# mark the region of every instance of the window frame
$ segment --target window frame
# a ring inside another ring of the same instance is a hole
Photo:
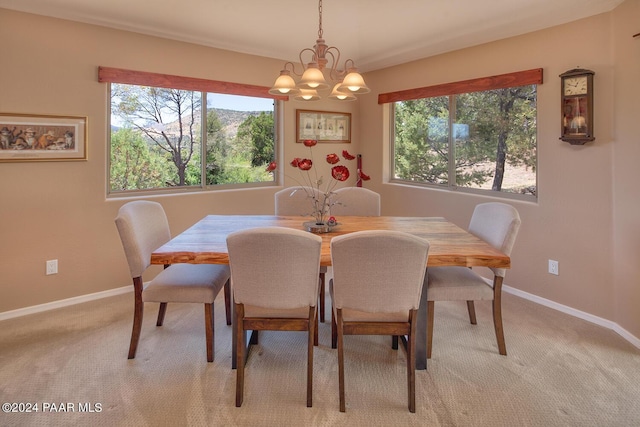
[[[389,147],[390,151],[389,162],[389,182],[412,186],[431,188],[435,188],[445,191],[455,191],[495,197],[530,201],[538,199],[537,182],[537,173],[538,169],[536,164],[536,194],[524,194],[456,186],[455,181],[455,159],[453,155],[449,155],[448,168],[448,181],[446,185],[423,182],[409,181],[395,178],[395,102],[447,96],[449,100],[449,130],[456,118],[452,115],[451,105],[455,103],[455,96],[460,94],[487,91],[497,89],[530,85],[539,85],[543,83],[543,68],[537,68],[529,70],[442,84],[379,94],[378,99],[378,104],[390,104],[389,109]],[[450,137],[449,142],[450,151],[452,145]]]
[[[98,82],[107,83],[107,92],[110,96],[112,83],[164,88],[169,89],[187,90],[200,93],[202,100],[202,105],[206,105],[207,94],[213,93],[274,99],[274,146],[275,158],[278,158],[280,141],[283,133],[281,116],[282,102],[288,100],[288,96],[268,94],[269,88],[262,86],[172,75],[99,66],[98,71]],[[271,182],[261,182],[209,185],[206,184],[205,162],[201,162],[201,185],[191,185],[146,189],[127,190],[115,192],[111,190],[110,182],[111,176],[111,143],[110,139],[111,119],[111,104],[109,95],[107,111],[107,165],[106,196],[111,198],[153,194],[164,194],[187,193],[222,190],[255,188],[280,185],[278,174]],[[201,123],[206,123],[207,109],[202,108],[201,115]],[[201,144],[201,159],[206,159],[206,144]]]

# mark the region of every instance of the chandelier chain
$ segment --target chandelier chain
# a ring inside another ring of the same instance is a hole
[[[322,19],[322,0],[319,0],[319,4],[318,8],[319,12],[319,27],[318,36],[321,40],[323,38]]]

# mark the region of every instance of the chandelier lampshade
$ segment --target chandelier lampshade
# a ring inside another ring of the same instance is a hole
[[[340,90],[358,94],[362,94],[370,92],[370,89],[366,85],[363,78],[357,71],[355,68],[351,68],[349,73],[345,76],[343,81],[340,87]]]
[[[295,80],[291,76],[290,70],[283,69],[280,74],[280,75],[276,80],[273,87],[269,91],[270,94],[277,95],[294,95],[299,93]]]
[[[328,99],[343,101],[352,101],[356,99],[355,94],[364,94],[370,92],[361,74],[358,73],[353,60],[347,59],[339,69],[340,51],[336,46],[327,46],[323,38],[322,21],[322,0],[319,0],[319,23],[318,38],[313,48],[303,48],[299,54],[300,62],[295,64],[291,62],[285,63],[285,67],[280,73],[269,93],[276,95],[293,95],[296,100],[312,101],[321,99],[319,92],[333,87]],[[295,71],[297,64],[303,70],[299,73]],[[303,61],[303,56],[311,57],[308,61]],[[301,78],[296,82],[292,74]]]
[[[329,96],[330,99],[342,101],[352,101],[357,99],[353,94],[347,91],[341,91],[340,89],[341,83],[337,83],[333,88],[331,93]]]
[[[300,80],[297,86],[301,89],[312,89],[319,90],[328,88],[329,86],[326,81],[324,75],[316,63],[309,63]]]

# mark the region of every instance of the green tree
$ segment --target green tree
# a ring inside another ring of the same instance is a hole
[[[397,103],[395,113],[395,127],[396,131],[395,142],[395,172],[397,177],[408,180],[438,184],[448,184],[448,172],[449,110],[447,97],[435,97]]]
[[[456,157],[478,160],[475,164],[490,161],[494,161],[494,171],[485,172],[488,178],[493,175],[492,190],[501,192],[506,164],[516,165],[523,165],[534,168],[536,163],[536,85],[528,85],[459,95],[456,100],[458,120],[470,124],[471,129],[469,141],[463,146],[467,148],[460,153],[456,150]]]
[[[110,185],[110,189],[116,191],[144,189],[164,186],[166,182],[172,175],[169,165],[160,154],[151,150],[140,133],[127,127],[111,133]]]
[[[265,165],[274,160],[274,143],[275,137],[273,113],[269,112],[261,112],[256,116],[251,116],[244,121],[238,128],[237,141],[237,147],[244,152],[248,152],[251,165],[256,167]]]
[[[527,86],[461,94],[453,97],[455,116],[453,131],[455,184],[459,186],[481,185],[493,177],[492,190],[501,191],[506,164],[523,165],[534,168],[536,163],[536,85]],[[445,96],[400,102],[396,103],[395,116],[395,175],[402,179],[439,184],[447,184],[449,179],[449,151],[450,127],[449,96]],[[484,168],[489,161],[494,163],[493,170]]]
[[[229,152],[227,137],[218,115],[214,109],[210,109],[207,113],[206,134],[207,134],[206,151],[206,181],[207,185],[212,185],[219,184],[224,170],[225,160]]]

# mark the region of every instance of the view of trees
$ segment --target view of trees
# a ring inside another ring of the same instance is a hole
[[[266,165],[275,159],[275,139],[274,118],[272,112],[261,112],[257,115],[251,115],[239,125],[237,134],[232,141],[219,140],[220,133],[209,134],[208,127],[208,138],[218,141],[215,147],[208,147],[207,155],[212,155],[212,160],[221,159],[220,168],[209,176],[209,169],[207,169],[207,184],[258,182],[270,181],[274,178],[271,173],[266,172]],[[207,115],[216,114],[211,111]]]
[[[274,159],[274,119],[272,111],[243,113],[244,121],[238,124],[223,124],[214,108],[207,109],[205,128],[205,158],[202,160],[202,128],[201,123],[202,93],[183,90],[113,84],[111,93],[112,113],[110,187],[114,191],[201,185],[202,167],[204,167],[206,185],[271,181],[273,176],[265,171],[266,164]],[[239,128],[233,137],[227,127]]]
[[[204,185],[236,184],[273,181],[273,174],[266,171],[266,165],[275,157],[274,111],[240,112],[207,107],[204,131],[201,123],[204,93],[191,91],[129,85],[113,84],[111,92],[112,116],[110,182],[111,191],[119,191],[188,186]],[[447,96],[395,102],[394,177],[403,180],[441,185],[485,189],[496,191],[536,194],[536,84]]]
[[[485,188],[485,183],[491,183],[489,188],[494,191],[525,192],[535,194],[536,140],[536,85],[524,86],[438,97],[399,102],[395,103],[395,176],[400,179],[437,184],[476,188]],[[518,185],[504,188],[503,183],[510,170],[524,171],[524,181],[520,180]],[[449,156],[453,156],[454,178],[449,171]],[[450,127],[450,114],[454,118]]]

